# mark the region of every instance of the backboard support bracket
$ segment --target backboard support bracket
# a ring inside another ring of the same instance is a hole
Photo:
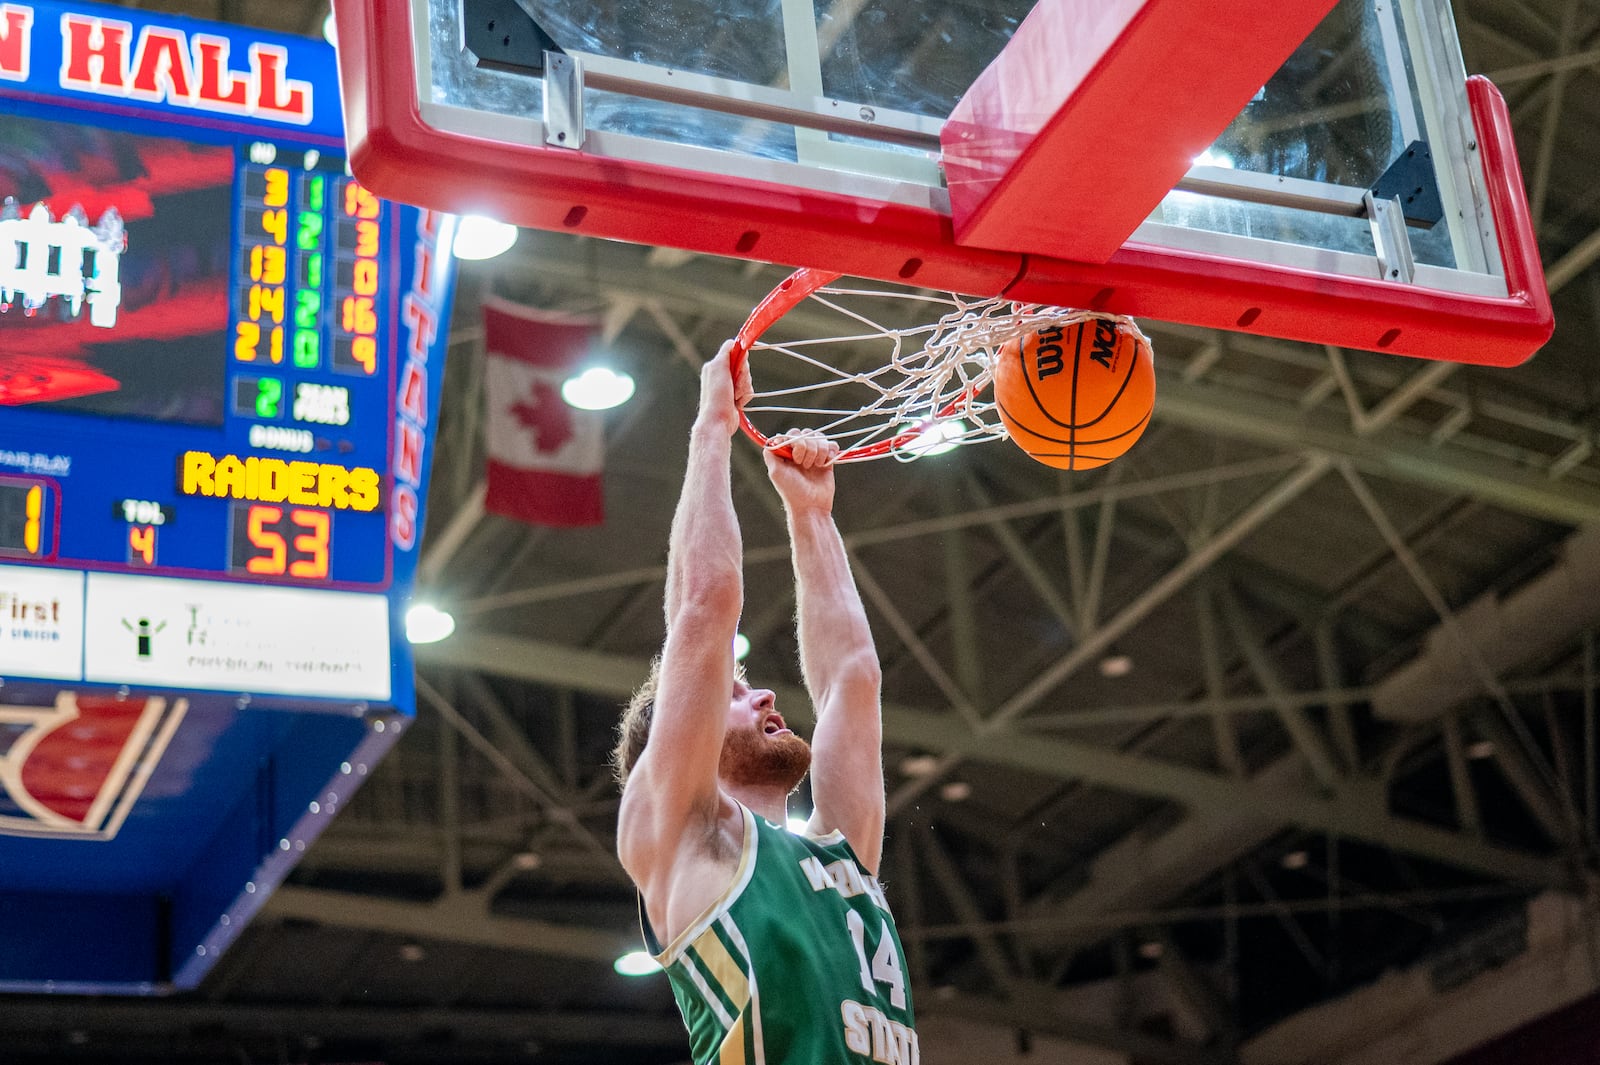
[[[556,147],[563,147],[576,150],[583,147],[585,136],[583,97],[583,71],[581,62],[575,57],[547,51],[543,60],[546,73],[544,80],[544,123],[546,143]]]
[[[1430,148],[1425,141],[1417,140],[1407,145],[1374,184],[1372,194],[1380,199],[1399,199],[1407,224],[1421,228],[1431,228],[1444,218],[1444,210]]]
[[[549,34],[516,0],[461,0],[462,45],[479,67],[519,74],[543,75],[545,68],[545,56],[563,51]]]
[[[1379,266],[1383,279],[1388,282],[1408,284],[1415,282],[1416,264],[1401,200],[1397,197],[1382,198],[1369,191],[1364,198],[1366,213],[1370,223]]]

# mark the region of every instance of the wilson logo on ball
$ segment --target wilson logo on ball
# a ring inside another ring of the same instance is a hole
[[[1063,330],[1056,326],[1048,326],[1037,331],[1038,343],[1034,350],[1035,358],[1036,376],[1040,381],[1061,371],[1064,367],[1062,342]]]

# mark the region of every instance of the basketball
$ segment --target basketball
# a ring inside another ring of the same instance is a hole
[[[1145,430],[1153,409],[1156,386],[1150,342],[1130,319],[1106,315],[1088,315],[1060,325],[1049,325],[1003,344],[996,352],[993,383],[997,411],[1012,440],[1027,454],[1045,465],[1068,470],[1084,470],[1100,466],[1126,452]]]

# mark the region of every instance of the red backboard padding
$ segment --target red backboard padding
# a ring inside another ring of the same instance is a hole
[[[1205,149],[1215,141],[1336,4],[1332,0],[1040,0],[1004,48],[959,101],[940,134],[956,241],[969,246],[1035,253],[1090,263],[1105,262],[1155,209]]]

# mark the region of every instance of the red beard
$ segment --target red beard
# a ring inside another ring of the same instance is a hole
[[[810,768],[811,749],[805,740],[793,733],[770,737],[753,728],[730,731],[726,734],[719,761],[719,776],[733,786],[752,787],[782,786],[786,792],[793,792]]]

